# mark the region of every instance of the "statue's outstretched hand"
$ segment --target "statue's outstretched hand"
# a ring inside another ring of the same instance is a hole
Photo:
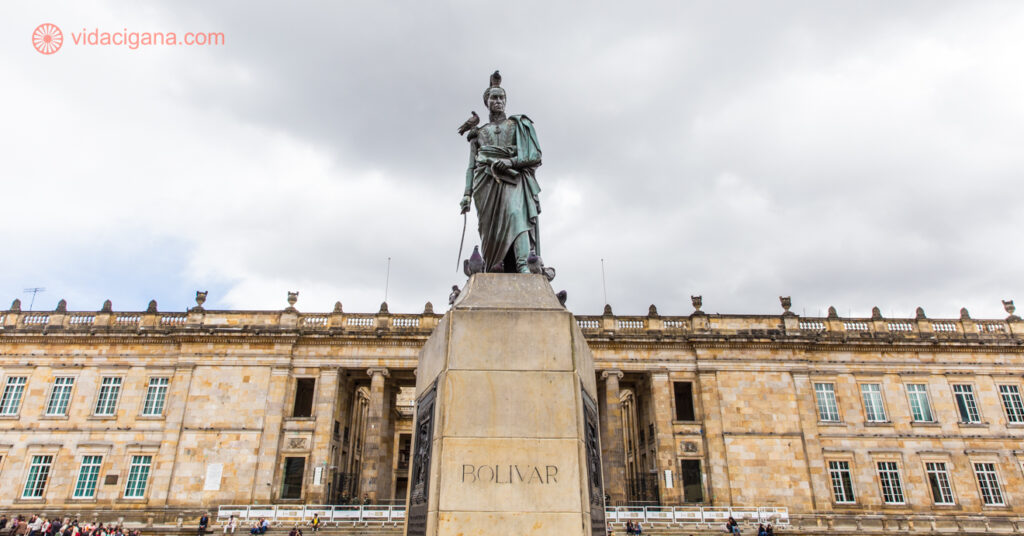
[[[464,214],[469,212],[470,208],[471,198],[469,195],[465,195],[460,202],[461,213]]]

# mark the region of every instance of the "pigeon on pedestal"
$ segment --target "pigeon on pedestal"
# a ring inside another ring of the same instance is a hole
[[[485,271],[485,266],[484,261],[479,251],[479,246],[474,246],[474,249],[469,259],[464,261],[464,275],[471,276],[476,273],[481,273]]]

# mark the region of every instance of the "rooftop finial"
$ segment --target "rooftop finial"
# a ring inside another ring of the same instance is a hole
[[[1008,314],[1007,321],[1013,321],[1020,320],[1020,317],[1014,314],[1015,312],[1015,306],[1013,300],[1002,300],[1003,305],[1005,310]]]
[[[795,314],[790,311],[792,305],[791,296],[779,296],[780,303],[784,310],[783,316],[787,316]]]
[[[701,308],[702,306],[702,296],[700,295],[695,296],[691,295],[691,303],[694,308],[694,314],[702,314]]]
[[[208,291],[196,291],[196,295],[195,300],[197,305],[193,310],[199,311],[203,311],[203,305],[207,299]]]

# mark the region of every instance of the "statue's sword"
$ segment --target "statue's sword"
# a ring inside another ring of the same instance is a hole
[[[459,266],[461,262],[461,254],[463,250],[464,241],[467,224],[467,214],[470,208],[466,207],[462,212],[464,223],[461,237],[460,241],[459,252],[457,261],[456,272],[458,272]]]

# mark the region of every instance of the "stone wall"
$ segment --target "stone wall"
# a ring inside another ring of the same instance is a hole
[[[684,504],[682,461],[700,460],[700,505],[786,506],[795,514],[832,515],[871,512],[893,516],[977,514],[1003,516],[1024,513],[1024,423],[1010,422],[999,389],[1013,385],[1024,395],[1024,324],[1014,317],[1005,320],[800,318],[794,315],[705,315],[662,317],[654,311],[646,317],[580,316],[578,322],[594,354],[602,409],[619,417],[601,417],[607,489],[614,503],[643,500],[624,480],[645,483],[661,504]],[[361,490],[377,502],[391,500],[402,472],[397,469],[398,433],[410,433],[409,413],[398,408],[397,389],[415,385],[416,356],[440,317],[429,311],[416,315],[193,310],[187,313],[0,312],[0,390],[15,376],[28,379],[13,415],[0,415],[0,509],[67,511],[133,510],[147,516],[231,504],[282,503],[286,458],[304,459],[298,503],[334,502],[340,481],[374,482]],[[33,456],[54,456],[42,499],[22,497]],[[945,463],[955,504],[936,506],[924,464]],[[84,456],[103,456],[94,497],[73,496]],[[1004,505],[984,505],[974,469],[976,463],[993,465]],[[72,377],[74,382],[67,415],[45,416],[55,377]],[[855,500],[837,502],[827,466],[832,461],[848,462]],[[884,503],[877,463],[894,462],[900,479],[903,504]],[[149,455],[151,462],[142,498],[125,497],[133,457]],[[925,384],[934,422],[914,422],[906,387]],[[971,385],[979,414],[978,423],[961,423],[953,385]],[[121,388],[113,416],[95,414],[103,378],[120,378]],[[159,415],[143,415],[149,381],[168,378],[166,401]],[[834,423],[820,419],[815,383],[832,384],[839,418]],[[298,377],[316,380],[310,416],[293,416]],[[691,382],[694,421],[678,421],[674,383]],[[864,384],[878,384],[885,420],[868,422],[862,391]],[[380,381],[379,390],[370,389],[374,369]],[[220,472],[220,486],[207,484]]]

